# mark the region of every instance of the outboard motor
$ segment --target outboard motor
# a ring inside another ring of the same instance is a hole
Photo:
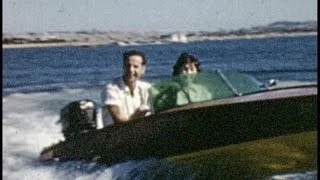
[[[61,123],[62,125],[62,131],[66,140],[75,137],[80,134],[88,132],[96,129],[97,123],[96,124],[97,119],[96,104],[94,101],[87,99],[84,100],[74,101],[68,104],[60,110],[60,120],[56,123]]]

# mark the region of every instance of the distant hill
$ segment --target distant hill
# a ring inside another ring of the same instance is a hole
[[[245,35],[256,35],[270,33],[298,33],[313,32],[317,32],[318,28],[317,23],[317,21],[294,22],[289,21],[279,21],[263,26],[259,26],[248,28],[243,28],[236,30],[227,31],[223,30],[214,32],[202,32],[203,34],[221,36],[238,35],[236,36]]]
[[[289,28],[293,27],[308,28],[306,29],[311,28],[317,28],[317,21],[313,21],[299,22],[283,21],[277,21],[279,22],[275,22],[268,25],[267,27],[282,27]]]
[[[32,44],[69,43],[105,44],[115,44],[122,45],[161,42],[180,42],[176,37],[183,37],[181,42],[200,41],[203,40],[222,38],[234,38],[246,36],[252,36],[257,37],[261,35],[264,36],[272,34],[285,35],[291,34],[308,33],[316,34],[318,29],[317,21],[294,22],[290,21],[279,21],[263,26],[259,26],[248,28],[243,28],[236,30],[232,30],[228,31],[224,30],[216,31],[183,32],[166,33],[156,32],[145,32],[141,33],[137,32],[126,32],[114,31],[106,32],[94,30],[90,31],[64,32],[31,33],[19,34],[20,35],[3,33],[2,42],[4,44]]]
[[[317,21],[296,22],[284,21],[279,21],[270,24],[266,26],[255,27],[251,28],[252,31],[256,31],[259,30],[262,32],[304,32],[317,31]]]

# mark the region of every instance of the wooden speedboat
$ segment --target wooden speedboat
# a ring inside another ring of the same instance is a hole
[[[316,127],[317,88],[316,84],[305,84],[306,85],[283,86],[259,89],[249,88],[248,92],[243,91],[236,95],[198,102],[195,102],[160,111],[150,116],[133,120],[125,124],[111,126],[81,134],[71,140],[63,141],[44,149],[41,153],[41,159],[46,160],[50,160],[59,159],[60,161],[69,160],[82,160],[95,161],[110,164],[133,159],[141,159],[149,157],[163,158],[181,155],[219,147],[262,139],[299,133],[305,132],[316,131]]]

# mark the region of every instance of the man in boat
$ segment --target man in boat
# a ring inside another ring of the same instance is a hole
[[[104,125],[109,125],[113,123],[109,120],[112,119],[114,124],[124,123],[136,118],[144,116],[151,114],[151,110],[149,92],[149,88],[152,86],[147,82],[140,80],[141,76],[145,73],[146,65],[147,61],[143,52],[133,50],[123,53],[123,75],[115,79],[104,87],[101,98],[104,106],[102,111],[102,115],[104,123]]]

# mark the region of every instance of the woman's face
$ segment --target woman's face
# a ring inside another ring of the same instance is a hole
[[[197,73],[197,68],[194,62],[189,62],[187,63],[182,66],[181,67],[179,73],[180,71],[180,74],[184,75],[188,74],[192,74]]]

